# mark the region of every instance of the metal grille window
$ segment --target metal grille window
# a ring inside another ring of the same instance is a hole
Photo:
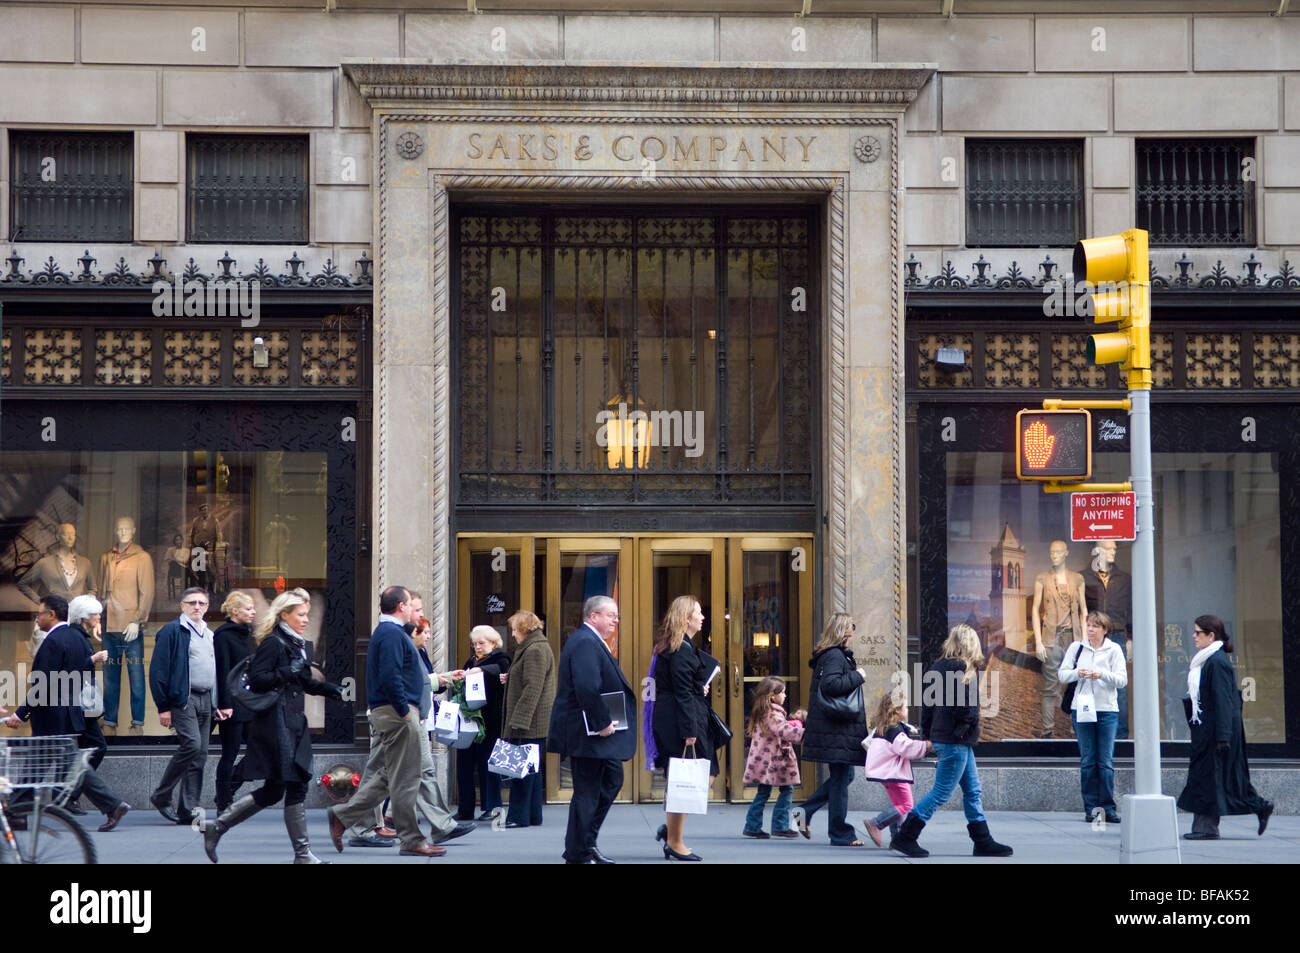
[[[1083,233],[1082,141],[1072,140],[966,140],[966,180],[967,246],[1060,246],[1073,244]]]
[[[1136,145],[1137,227],[1149,229],[1151,245],[1195,246],[1254,245],[1255,225],[1253,178],[1245,174],[1253,164],[1254,139],[1183,140],[1177,139],[1139,140]]]
[[[132,166],[132,134],[20,132],[11,132],[10,241],[105,241],[128,242],[132,240],[133,167]]]
[[[465,210],[453,222],[459,271],[457,291],[460,503],[810,503],[812,499],[814,342],[813,219],[807,211],[731,214],[601,210],[588,213],[526,214]]]
[[[187,219],[190,242],[305,243],[308,239],[308,138],[303,136],[190,135],[188,142]]]

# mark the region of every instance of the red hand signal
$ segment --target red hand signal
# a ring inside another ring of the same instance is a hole
[[[1050,434],[1045,423],[1041,421],[1035,421],[1026,428],[1022,443],[1026,460],[1032,468],[1042,468],[1051,458],[1056,438],[1055,434]]]

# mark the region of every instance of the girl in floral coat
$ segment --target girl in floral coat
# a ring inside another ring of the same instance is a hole
[[[788,721],[783,706],[787,695],[784,681],[775,677],[767,677],[760,684],[754,697],[746,733],[751,740],[743,780],[745,784],[757,784],[757,793],[747,813],[743,835],[766,840],[771,836],[791,838],[798,836],[790,827],[790,811],[794,786],[801,783],[798,760],[792,746],[803,739],[805,712],[798,709]],[[780,788],[773,811],[771,835],[762,830],[763,814],[773,786]]]

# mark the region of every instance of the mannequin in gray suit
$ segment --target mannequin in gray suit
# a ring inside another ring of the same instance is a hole
[[[58,595],[69,601],[77,596],[88,593],[95,594],[95,582],[90,559],[75,552],[77,534],[75,524],[63,523],[58,526],[56,545],[16,582],[19,590],[36,604],[47,594]]]

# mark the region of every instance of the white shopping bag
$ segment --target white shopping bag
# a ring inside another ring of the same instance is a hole
[[[438,742],[445,745],[452,745],[459,739],[460,707],[458,703],[452,702],[442,702],[438,707],[437,715],[435,721],[435,735]]]
[[[710,760],[704,759],[670,758],[669,763],[664,811],[668,813],[706,814],[710,784]]]
[[[466,707],[470,710],[476,710],[485,706],[487,702],[485,675],[483,669],[470,669],[465,676],[465,691]]]

